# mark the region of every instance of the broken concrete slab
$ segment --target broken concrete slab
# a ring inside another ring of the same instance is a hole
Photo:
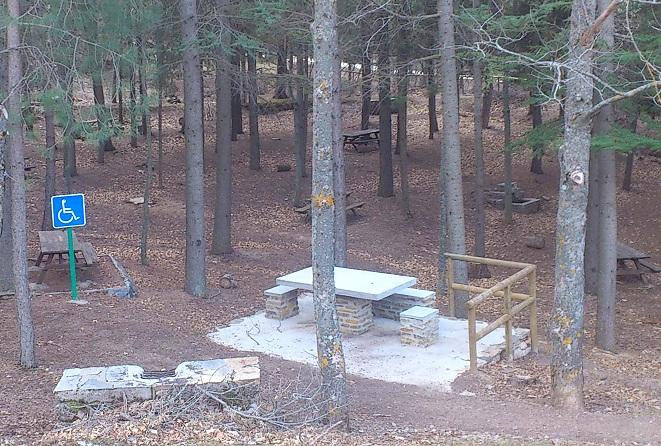
[[[121,365],[115,366],[66,369],[53,392],[60,401],[78,401],[88,403],[110,402],[125,399],[129,401],[153,399],[160,393],[176,387],[193,386],[203,387],[208,390],[217,390],[224,389],[231,385],[240,386],[258,386],[260,378],[258,357],[244,357],[201,361],[182,362],[174,371],[146,372],[143,368],[135,365]]]

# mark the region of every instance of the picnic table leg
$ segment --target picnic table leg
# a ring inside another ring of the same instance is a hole
[[[37,283],[41,284],[44,280],[49,267],[52,262],[54,258],[54,254],[48,254],[47,258],[39,274],[37,281]]]
[[[44,255],[44,254],[40,252],[35,262],[35,266],[38,267],[39,267],[43,259]]]
[[[647,285],[648,283],[646,279],[643,275],[645,270],[644,269],[640,264],[639,260],[637,259],[633,259],[636,269],[637,270],[639,274],[638,275],[640,279],[643,284]]]
[[[372,302],[367,300],[354,298],[346,296],[336,295],[336,305],[338,317],[340,325],[340,332],[347,334],[359,335],[368,331],[373,324]]]

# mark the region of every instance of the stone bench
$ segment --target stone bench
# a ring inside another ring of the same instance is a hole
[[[433,291],[423,290],[412,288],[408,288],[404,290],[378,301],[374,302],[372,306],[374,315],[380,317],[396,320],[400,320],[400,313],[414,306],[431,307],[435,306],[436,296]]]
[[[438,340],[439,334],[439,310],[432,308],[420,306],[415,306],[400,313],[400,340],[402,344],[423,347],[427,347],[433,344]]]
[[[283,285],[279,285],[269,289],[264,292],[265,298],[266,317],[271,319],[282,320],[295,316],[299,313],[298,298],[298,290],[293,287]]]

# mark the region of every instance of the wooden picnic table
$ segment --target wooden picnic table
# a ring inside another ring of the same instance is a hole
[[[648,273],[656,273],[661,272],[661,268],[648,260],[651,256],[648,254],[637,250],[625,244],[618,241],[617,244],[617,260],[618,264],[617,273],[618,276],[627,276],[631,275],[638,276],[644,283],[645,281],[643,274]],[[635,265],[633,269],[628,268],[625,262],[630,261]]]
[[[68,244],[66,232],[58,230],[52,231],[39,231],[39,253],[35,262],[35,266],[41,269],[38,279],[38,283],[42,283],[49,269],[65,269],[69,266],[65,261],[65,255],[68,262]],[[92,245],[88,242],[80,242],[75,233],[73,233],[74,257],[76,264],[82,266],[95,266],[98,262],[98,257]],[[53,266],[53,261],[56,256],[58,257],[58,263]],[[77,258],[77,254],[82,254],[82,259]]]
[[[358,150],[358,146],[362,145],[366,145],[376,141],[377,147],[380,141],[379,138],[380,129],[366,129],[362,130],[350,132],[344,132],[343,135],[344,140],[343,145],[352,145],[357,152]]]
[[[311,207],[311,199],[305,199],[306,205],[301,207],[294,208],[294,212],[304,215],[306,223],[310,223],[312,218]],[[354,216],[358,216],[357,210],[363,207],[367,203],[361,202],[349,203],[352,192],[348,192],[346,195],[346,212],[352,212]]]

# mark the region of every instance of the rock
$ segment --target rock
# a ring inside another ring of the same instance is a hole
[[[537,377],[529,375],[523,375],[518,374],[511,376],[508,380],[510,384],[518,386],[526,386],[534,384],[538,381]]]
[[[46,292],[49,288],[48,286],[42,283],[29,283],[29,287],[31,292],[39,293],[42,292]]]
[[[87,289],[91,288],[95,285],[93,281],[89,280],[85,280],[78,283],[79,290],[80,289]]]
[[[525,246],[530,248],[537,249],[544,249],[545,247],[545,240],[543,237],[539,236],[532,236],[525,239],[524,240]]]
[[[286,172],[291,171],[291,165],[287,164],[280,164],[276,166],[276,171],[279,172]]]
[[[224,289],[230,289],[235,288],[238,286],[237,285],[233,278],[231,274],[225,274],[221,277],[220,282],[220,287]]]
[[[475,393],[465,390],[458,395],[463,396],[473,397],[476,396]]]

